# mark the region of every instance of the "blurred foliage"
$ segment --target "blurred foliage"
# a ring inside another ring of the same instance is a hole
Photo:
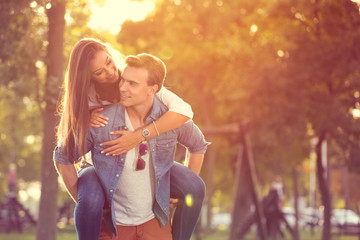
[[[31,1],[25,0],[18,1],[0,1],[0,43],[1,47],[0,56],[0,70],[1,74],[0,83],[0,103],[1,107],[0,120],[1,127],[0,136],[0,162],[1,172],[0,179],[1,183],[0,198],[7,192],[7,176],[8,164],[13,161],[17,164],[18,177],[27,181],[39,179],[40,175],[41,129],[41,117],[38,104],[36,100],[39,94],[38,87],[40,83],[37,66],[39,60],[42,60],[44,55],[44,43],[42,40],[44,36],[46,25],[42,20],[40,6],[34,3],[30,6]]]
[[[359,23],[360,19],[358,6],[350,1],[310,1],[302,2],[289,0],[275,1],[253,1],[170,0],[160,2],[153,14],[142,22],[125,22],[117,38],[126,54],[141,52],[149,52],[165,59],[168,69],[167,85],[193,105],[196,123],[204,126],[210,124],[215,127],[229,122],[248,121],[252,124],[251,136],[259,181],[264,189],[268,188],[275,174],[282,174],[289,189],[293,188],[291,181],[291,169],[299,167],[309,154],[310,136],[316,136],[325,131],[328,135],[329,156],[334,164],[344,164],[348,162],[356,166],[360,166],[358,158],[352,157],[359,148],[359,120],[353,118],[351,108],[359,108],[359,64],[360,56],[358,46],[360,34]],[[232,190],[227,187],[232,182],[229,178],[230,160],[235,158],[237,146],[234,142],[234,137],[224,138],[216,137],[212,143],[217,152],[216,181],[217,189],[225,193],[224,200],[230,204],[227,195]],[[309,178],[303,171],[299,177]],[[224,148],[224,142],[229,142],[228,146]],[[223,153],[221,149],[226,149],[227,153]],[[216,194],[221,200],[222,194]],[[353,198],[353,204],[359,201]]]
[[[94,37],[110,43],[125,55],[146,52],[156,55],[164,60],[168,68],[167,87],[192,105],[195,115],[194,120],[199,125],[216,127],[226,123],[251,122],[251,136],[259,186],[262,195],[266,194],[275,175],[282,174],[288,194],[292,194],[291,170],[295,168],[299,173],[299,190],[302,195],[308,195],[310,137],[327,132],[329,158],[333,166],[348,165],[353,174],[360,173],[359,119],[353,117],[352,109],[360,110],[360,71],[359,67],[360,55],[360,19],[358,6],[349,0],[318,0],[306,1],[284,0],[229,1],[217,0],[170,0],[156,1],[157,7],[147,18],[139,22],[125,22],[120,33],[116,36],[103,32],[91,30],[86,26],[91,13],[88,0],[69,0],[67,6],[64,54],[67,58],[74,44],[83,37]],[[18,177],[27,181],[39,179],[40,169],[42,125],[40,119],[43,106],[43,86],[45,81],[46,27],[46,0],[19,0],[15,1],[0,1],[0,107],[0,123],[2,127],[0,131],[0,198],[6,191],[6,178],[7,166],[14,154],[18,168]],[[215,194],[212,202],[222,210],[230,210],[232,199],[235,160],[240,146],[236,134],[213,137],[211,147],[216,150]],[[339,200],[343,195],[341,188],[334,186],[333,192]],[[352,206],[359,203],[357,198],[351,195]],[[207,182],[206,161],[202,174]],[[97,0],[96,4],[102,5],[104,1]]]

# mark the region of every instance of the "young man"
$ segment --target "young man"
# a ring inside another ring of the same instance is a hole
[[[126,65],[119,85],[120,89],[120,103],[105,108],[102,114],[109,118],[109,122],[104,128],[90,128],[88,133],[86,150],[91,151],[95,169],[105,195],[105,199],[111,210],[104,212],[104,222],[99,239],[136,239],[141,235],[142,239],[172,239],[169,217],[170,212],[170,184],[172,189],[178,187],[172,183],[180,180],[170,180],[170,174],[173,168],[175,148],[178,142],[186,147],[190,151],[188,168],[199,174],[207,144],[201,132],[191,120],[180,127],[148,140],[149,130],[143,127],[153,122],[166,112],[167,108],[153,96],[162,88],[166,73],[165,65],[161,60],[148,54],[142,54],[135,56],[130,56],[126,58]],[[128,152],[119,156],[103,155],[104,147],[101,143],[111,140],[117,137],[108,133],[120,130],[134,130],[142,127],[144,142]],[[70,193],[76,180],[72,171],[67,171],[71,162],[61,150],[61,146],[55,150],[56,167]],[[194,226],[190,226],[191,231],[178,231],[173,239],[190,239],[191,234]],[[185,224],[195,225],[198,218],[198,213],[194,213],[193,217],[181,222]],[[176,212],[186,211],[191,212],[191,208],[186,209],[182,204]],[[183,214],[178,214],[173,220],[178,222]],[[191,175],[183,170],[184,178]],[[181,189],[178,189],[179,195],[181,195]]]

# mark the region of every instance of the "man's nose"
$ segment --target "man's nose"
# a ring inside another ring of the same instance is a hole
[[[126,91],[127,87],[127,83],[124,81],[120,81],[119,85],[120,91]]]

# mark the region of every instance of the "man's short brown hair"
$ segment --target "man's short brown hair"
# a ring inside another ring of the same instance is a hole
[[[125,58],[125,62],[128,66],[142,68],[146,69],[148,72],[148,82],[147,82],[149,86],[158,85],[158,91],[160,90],[164,82],[166,75],[166,67],[163,61],[160,59],[152,55],[145,53],[140,53],[142,54],[134,55],[130,55]]]

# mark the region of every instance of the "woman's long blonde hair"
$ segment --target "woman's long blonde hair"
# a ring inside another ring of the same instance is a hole
[[[64,89],[62,99],[58,111],[61,116],[61,119],[57,131],[58,145],[60,141],[63,145],[63,148],[68,159],[73,162],[78,160],[77,158],[84,155],[85,153],[86,136],[90,119],[90,115],[88,101],[88,94],[91,83],[91,74],[89,66],[89,62],[94,58],[96,53],[100,51],[106,51],[109,55],[113,57],[116,64],[119,70],[119,62],[117,57],[118,53],[108,45],[101,42],[95,39],[89,38],[84,38],[75,45],[71,53],[64,81]]]

